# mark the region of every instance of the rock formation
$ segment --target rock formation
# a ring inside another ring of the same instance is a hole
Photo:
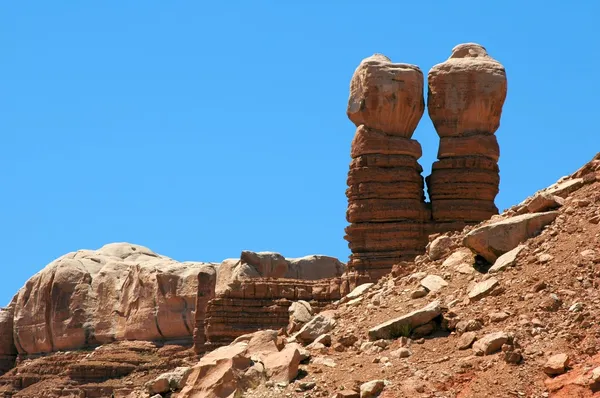
[[[196,311],[196,321],[195,348],[197,352],[202,352],[214,345],[227,344],[241,335],[267,328],[276,330],[286,328],[289,322],[289,308],[295,300],[306,300],[317,313],[325,305],[341,298],[343,292],[341,276],[345,270],[345,265],[333,257],[321,256],[309,256],[297,259],[286,259],[280,253],[243,251],[239,259],[225,259],[219,268],[214,298],[208,301],[205,314],[201,311]],[[207,348],[204,343],[209,343]]]
[[[349,269],[367,273],[376,278],[388,272],[393,264],[403,259],[411,258],[422,251],[427,242],[424,226],[430,215],[424,201],[422,169],[416,160],[421,157],[421,145],[411,137],[424,111],[423,86],[423,75],[418,66],[392,63],[386,56],[377,54],[363,60],[355,71],[351,81],[347,115],[357,128],[352,144],[347,194],[348,200],[346,239],[352,252],[349,264]]]
[[[462,223],[471,224],[484,220],[499,212],[493,202],[498,192],[499,178],[497,162],[499,157],[499,147],[494,134],[499,127],[501,114],[507,91],[505,68],[497,61],[488,55],[484,47],[473,43],[457,45],[448,60],[433,67],[428,76],[428,112],[440,138],[438,161],[433,164],[432,173],[427,179],[428,192],[431,201],[434,230],[441,231],[454,229]]]
[[[215,284],[216,272],[213,264],[192,262],[180,263],[155,253],[144,247],[125,243],[108,244],[97,251],[83,250],[65,255],[54,261],[29,280],[19,292],[14,303],[14,342],[19,354],[34,354],[81,348],[122,340],[163,340],[191,339],[194,327],[194,313],[199,279]],[[0,350],[6,350],[7,345],[3,340]],[[6,324],[0,315],[0,326]]]
[[[13,367],[17,353],[13,338],[13,322],[14,314],[15,300],[15,298],[7,308],[0,309],[0,375]]]

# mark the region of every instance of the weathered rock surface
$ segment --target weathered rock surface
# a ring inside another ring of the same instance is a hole
[[[498,129],[503,105],[506,97],[507,85],[505,69],[500,63],[488,55],[486,50],[483,46],[473,43],[467,43],[454,46],[450,58],[446,61],[433,67],[430,71],[428,77],[429,88],[428,99],[428,112],[440,137],[463,137],[473,133],[482,134],[492,134]]]
[[[475,262],[474,256],[471,250],[467,248],[462,248],[451,254],[443,263],[441,267],[446,268],[463,273],[469,273],[473,271],[473,266]]]
[[[305,344],[308,344],[312,342],[320,336],[327,333],[333,329],[336,323],[335,319],[332,313],[327,311],[325,311],[317,315],[302,327],[298,333],[293,336],[296,340]]]
[[[340,278],[322,279],[317,281],[290,279],[256,278],[246,279],[232,283],[222,290],[208,303],[205,320],[203,319],[206,341],[215,344],[227,344],[243,334],[251,333],[263,329],[286,329],[289,325],[289,308],[293,302],[300,300],[308,301],[314,313],[318,313],[324,306],[341,298],[342,287],[344,283]],[[199,352],[202,343],[195,336],[196,346]]]
[[[227,344],[242,335],[265,329],[298,328],[302,325],[291,326],[289,308],[295,302],[302,300],[309,304],[313,312],[318,312],[325,305],[340,298],[349,291],[347,283],[339,279],[345,269],[345,265],[333,257],[321,256],[309,256],[296,259],[287,259],[278,253],[268,252],[257,253],[246,251],[241,254],[240,259],[227,259],[221,263],[217,278],[215,297],[208,302],[206,314],[196,320],[198,331],[203,324],[206,340],[201,339],[202,334],[195,334],[195,345],[198,352],[211,348],[204,343]]]
[[[432,260],[437,260],[442,258],[446,254],[453,248],[454,244],[451,238],[447,236],[443,235],[436,238],[428,245],[427,250],[428,257]]]
[[[543,212],[555,209],[561,207],[564,203],[564,199],[558,196],[550,194],[546,192],[541,192],[535,196],[527,206],[527,209],[530,213]]]
[[[439,161],[434,163],[431,174],[427,179],[428,192],[431,199],[433,220],[439,222],[461,221],[470,224],[480,222],[499,212],[493,203],[498,191],[499,180],[497,163],[500,153],[498,144],[494,134],[499,127],[501,114],[506,95],[507,85],[504,67],[497,61],[489,56],[484,47],[473,43],[457,45],[448,60],[433,67],[428,74],[428,112],[441,139],[438,154]]]
[[[192,370],[190,367],[178,367],[172,371],[162,374],[155,379],[146,384],[146,390],[149,395],[166,393],[172,391],[178,391],[184,386]]]
[[[384,380],[374,380],[369,382],[365,383],[360,386],[360,398],[374,398],[378,397],[385,387],[386,383]]]
[[[363,60],[359,65],[353,75],[350,86],[350,94],[347,111],[348,116],[355,125],[365,125],[378,130],[384,131],[391,135],[395,135],[410,138],[418,123],[424,111],[423,84],[423,75],[420,69],[413,65],[392,63],[390,59],[381,54],[376,54]]]
[[[495,261],[493,265],[487,272],[492,273],[500,272],[504,270],[509,267],[513,266],[516,262],[517,257],[519,254],[525,247],[524,245],[519,245],[513,249],[503,254]]]
[[[13,322],[14,314],[15,300],[15,298],[7,308],[0,309],[0,375],[12,368],[16,359],[17,351],[14,343],[13,334]]]
[[[298,331],[301,327],[312,319],[313,315],[312,308],[309,303],[303,300],[295,301],[288,309],[289,315],[289,324],[287,329],[288,333],[292,333]]]
[[[83,250],[65,255],[54,261],[29,280],[17,295],[14,310],[14,339],[18,352],[22,354],[46,353],[61,350],[70,350],[120,340],[158,340],[191,339],[194,327],[194,313],[198,288],[198,274],[203,273],[210,289],[214,289],[216,273],[214,264],[191,262],[183,263],[161,256],[142,246],[125,243],[113,243],[95,251]]]
[[[346,239],[352,252],[348,266],[352,270],[367,273],[377,278],[388,272],[394,264],[403,259],[410,259],[422,252],[427,242],[424,224],[429,220],[430,214],[424,202],[422,169],[416,160],[421,156],[421,148],[418,142],[410,139],[424,111],[423,86],[423,74],[417,66],[403,64],[394,64],[386,57],[378,54],[362,61],[352,77],[347,114],[357,127],[351,150],[352,159],[347,182],[349,187],[346,192],[348,199],[347,219],[350,224],[346,229]]]
[[[369,330],[368,335],[370,340],[373,341],[381,339],[387,339],[396,338],[402,336],[408,336],[413,329],[430,322],[442,314],[441,306],[439,301],[435,301],[422,308],[397,318],[388,321]]]
[[[449,285],[443,278],[437,275],[429,275],[420,281],[421,286],[425,287],[429,292],[436,292]]]
[[[562,354],[557,354],[550,357],[545,364],[543,368],[544,372],[549,376],[553,376],[565,373],[566,368],[569,364],[569,358],[567,354],[561,353]]]
[[[510,251],[521,243],[538,234],[542,228],[552,222],[558,216],[558,212],[552,211],[551,212],[537,213],[520,215],[479,227],[467,234],[464,239],[463,244],[484,258],[491,263],[495,262],[499,256]]]
[[[490,278],[480,282],[474,285],[472,289],[469,291],[468,296],[471,301],[476,301],[492,293],[493,290],[498,286],[499,282],[496,278]]]
[[[494,332],[486,335],[482,338],[476,341],[473,345],[473,352],[477,355],[489,355],[494,353],[500,350],[504,344],[509,341],[509,335],[504,332]]]
[[[344,302],[352,300],[353,300],[360,297],[368,291],[374,286],[374,283],[365,283],[358,286],[354,289],[341,300]]]
[[[336,258],[320,255],[313,255],[300,258],[284,258],[281,254],[273,252],[259,252],[243,251],[238,259],[225,259],[219,267],[216,293],[219,294],[236,284],[239,280],[258,278],[276,278],[310,280],[316,280],[341,276],[345,270],[345,265]]]
[[[245,387],[255,385],[257,380],[269,379],[273,382],[279,382],[288,383],[297,376],[301,357],[298,344],[290,344],[280,347],[277,341],[277,332],[273,330],[265,330],[250,334],[241,336],[229,345],[221,347],[203,356],[197,365],[193,367],[185,386],[177,396],[181,398],[204,398],[237,396],[242,393]]]

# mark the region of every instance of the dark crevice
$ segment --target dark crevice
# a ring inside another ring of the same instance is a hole
[[[45,321],[48,329],[47,330],[48,339],[51,347],[50,351],[53,352],[54,350],[53,334],[52,319],[52,312],[53,308],[52,307],[53,303],[52,296],[54,286],[54,282],[56,271],[55,269],[52,273],[50,281],[48,285],[47,296],[47,300],[45,308]],[[41,283],[41,277],[40,280]]]

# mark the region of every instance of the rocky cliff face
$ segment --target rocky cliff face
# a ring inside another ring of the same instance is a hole
[[[194,326],[194,313],[198,288],[198,274],[206,275],[208,281],[216,279],[215,265],[205,263],[180,263],[155,253],[144,247],[125,243],[107,245],[96,251],[83,250],[65,255],[51,263],[29,280],[19,292],[14,303],[14,321],[12,337],[18,354],[35,354],[74,349],[123,340],[171,340],[191,338]]]
[[[499,212],[493,202],[498,192],[499,180],[499,170],[497,164],[500,153],[495,133],[499,126],[502,109],[507,93],[507,83],[505,69],[500,63],[488,55],[484,47],[473,43],[457,45],[448,60],[433,67],[428,74],[428,112],[440,138],[438,161],[433,164],[432,173],[427,179],[428,190],[432,205],[433,222],[442,223],[461,221],[470,224],[480,222]]]
[[[421,147],[417,141],[410,139],[424,111],[423,86],[423,75],[420,69],[413,65],[392,63],[387,57],[377,54],[362,61],[352,77],[347,112],[349,118],[357,127],[351,150],[352,161],[349,169],[346,194],[348,199],[346,238],[352,253],[349,264],[350,269],[371,274],[376,278],[388,272],[393,263],[418,254],[426,243],[424,224],[430,216],[424,202],[422,169],[417,161],[421,156]]]
[[[17,355],[17,351],[13,339],[13,324],[15,301],[14,298],[10,305],[6,308],[0,310],[0,375],[13,367]]]

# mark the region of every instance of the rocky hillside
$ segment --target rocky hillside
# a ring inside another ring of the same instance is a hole
[[[600,319],[596,310],[600,302],[598,265],[600,261],[600,154],[581,169],[502,214],[458,232],[432,236],[425,255],[395,266],[391,274],[374,283],[364,283],[317,315],[309,303],[301,300],[290,306],[289,328],[243,335],[230,344],[199,357],[185,342],[118,341],[80,350],[61,349],[49,355],[20,355],[16,366],[0,378],[0,394],[8,397],[296,397],[586,397],[600,394]],[[60,280],[59,264],[72,258],[89,259],[104,254],[119,263],[134,255],[157,261],[161,258],[132,249],[115,254],[110,246],[97,252],[68,255],[50,267]],[[43,300],[34,295],[26,301],[29,289],[23,288],[14,302],[18,307],[31,300],[40,305]],[[99,274],[83,284],[92,289],[71,288],[69,292],[98,292],[94,279],[108,276]],[[44,287],[44,271],[31,279]],[[278,268],[269,255],[270,272]],[[10,345],[3,329],[1,344]],[[23,317],[15,316],[16,331]],[[46,325],[38,322],[41,337]],[[13,308],[0,313],[4,318]],[[47,290],[33,289],[39,295]],[[45,339],[30,339],[38,344]]]
[[[247,395],[254,397],[301,396],[371,397],[421,397],[584,397],[600,395],[600,339],[600,318],[598,314],[600,275],[600,154],[578,172],[486,222],[459,232],[433,237],[426,254],[409,263],[399,264],[391,274],[374,284],[362,285],[334,307],[330,322],[335,325],[307,345],[311,359],[300,367],[300,379],[288,385],[262,386]],[[308,382],[312,387],[309,393],[303,391]]]

